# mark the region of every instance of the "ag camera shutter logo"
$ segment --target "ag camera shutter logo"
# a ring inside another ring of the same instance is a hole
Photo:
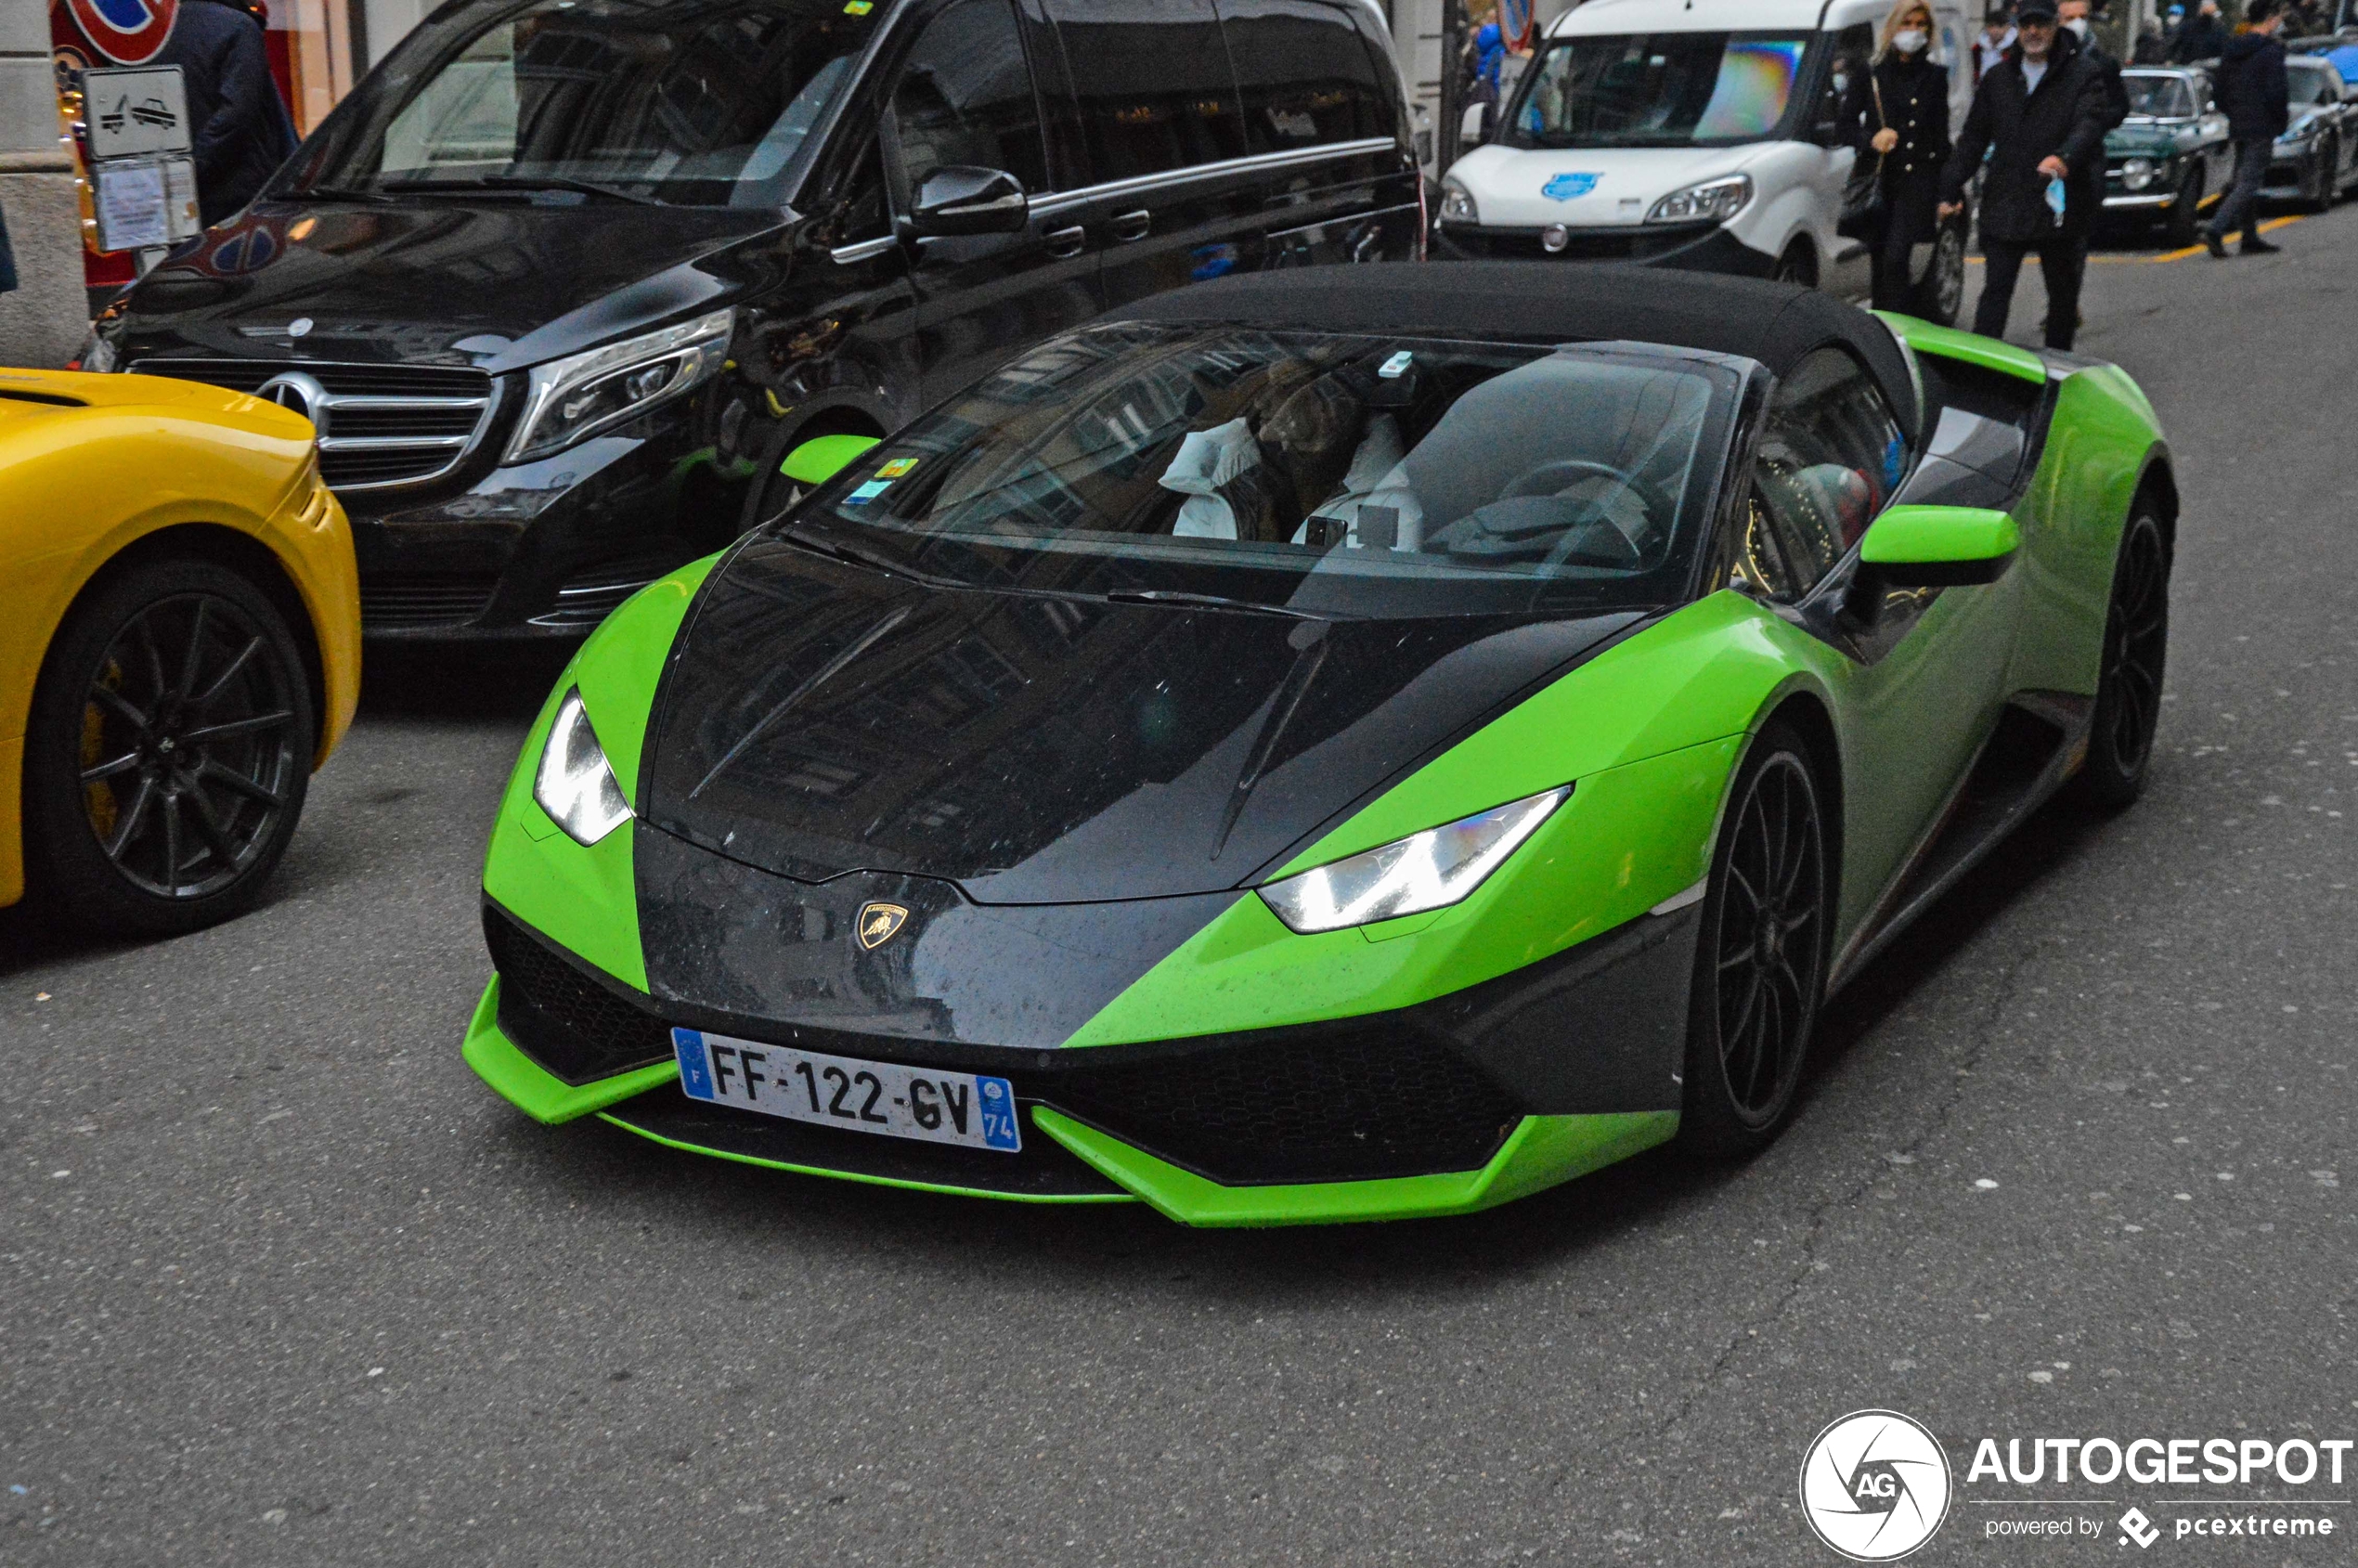
[[[1841,1556],[1857,1562],[1880,1562],[1904,1558],[1930,1538],[1944,1520],[1951,1500],[1952,1476],[1943,1449],[1930,1432],[1911,1418],[1890,1410],[1871,1409],[1851,1413],[1828,1425],[1809,1445],[1801,1470],[1800,1489],[1805,1517],[1819,1538]]]

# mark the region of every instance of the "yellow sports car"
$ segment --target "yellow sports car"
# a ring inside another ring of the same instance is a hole
[[[347,519],[319,477],[311,423],[267,402],[195,383],[150,377],[0,369],[0,906],[32,894],[87,927],[156,935],[194,929],[248,908],[292,836],[311,773],[342,740],[356,703],[360,650],[356,576]]]

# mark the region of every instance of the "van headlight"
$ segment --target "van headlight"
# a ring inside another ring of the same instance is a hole
[[[2121,164],[2120,172],[2123,187],[2130,191],[2142,191],[2153,183],[2156,172],[2154,162],[2145,158],[2130,158]]]
[[[1529,797],[1260,888],[1261,897],[1291,930],[1303,934],[1339,929],[1446,907],[1469,897],[1571,794],[1570,785]]]
[[[1454,223],[1478,226],[1481,222],[1477,203],[1470,189],[1453,177],[1444,181],[1440,217],[1444,223]]]
[[[713,375],[724,361],[732,325],[732,312],[725,308],[689,321],[531,368],[525,410],[505,460],[513,464],[544,457],[689,389]]]
[[[606,759],[577,688],[568,690],[560,703],[536,771],[533,798],[568,836],[586,847],[595,844],[633,815]]]
[[[1736,175],[1703,182],[1668,194],[1655,202],[1643,220],[1648,224],[1662,223],[1725,222],[1739,214],[1754,196],[1754,184],[1748,175]]]

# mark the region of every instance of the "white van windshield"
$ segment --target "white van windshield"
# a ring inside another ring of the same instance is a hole
[[[1692,32],[1565,38],[1550,43],[1527,74],[1530,83],[1506,130],[1507,144],[1526,149],[1670,147],[1740,143],[1770,138],[1783,121],[1809,40],[1808,35]]]

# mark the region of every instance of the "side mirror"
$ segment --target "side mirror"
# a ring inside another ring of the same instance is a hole
[[[915,239],[1020,232],[1029,221],[1028,198],[1020,180],[1004,171],[971,166],[951,165],[936,170],[919,185],[904,228]]]
[[[780,471],[784,477],[807,487],[827,481],[879,443],[877,438],[862,434],[838,434],[819,436],[798,443],[784,459]]]
[[[1903,504],[1891,508],[1871,525],[1860,545],[1860,576],[1887,588],[1909,589],[1986,584],[1999,579],[2009,567],[2022,542],[2018,527],[2007,512],[1993,510]]]

